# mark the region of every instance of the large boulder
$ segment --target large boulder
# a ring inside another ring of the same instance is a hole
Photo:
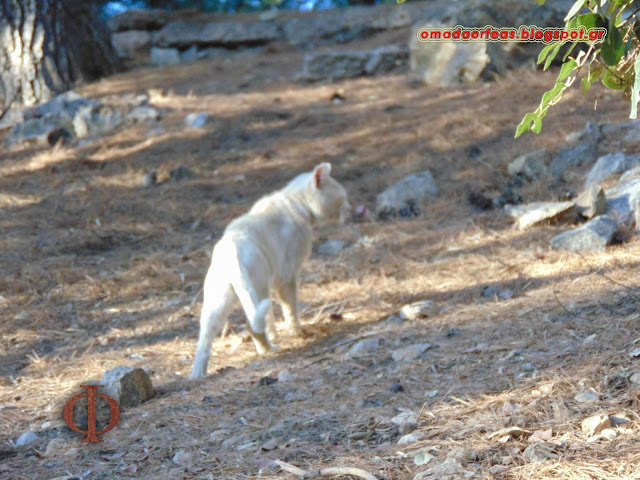
[[[156,30],[161,28],[167,24],[171,18],[172,12],[158,9],[150,10],[129,10],[113,17],[108,21],[108,25],[111,30],[115,32],[133,30]]]
[[[608,215],[615,219],[618,224],[629,224],[635,217],[637,230],[640,226],[640,222],[635,213],[640,205],[640,178],[634,178],[621,183],[610,189],[605,192],[607,200],[607,211]]]
[[[621,173],[640,163],[640,155],[629,155],[622,152],[616,152],[618,153],[608,154],[600,157],[590,171],[585,182],[585,188],[588,188],[594,185],[596,185],[613,175]]]
[[[521,229],[525,229],[535,224],[545,220],[557,219],[564,215],[568,216],[575,206],[575,202],[569,201],[563,202],[535,202],[523,205],[509,205],[505,206],[505,212],[510,216],[516,220],[516,228]]]
[[[263,45],[276,40],[280,39],[281,35],[279,28],[275,23],[263,21],[248,23],[226,21],[224,22],[212,22],[206,25],[199,33],[198,44],[210,46],[223,46],[227,47],[250,46]]]
[[[414,82],[434,86],[456,86],[467,83],[472,83],[479,80],[483,71],[491,61],[487,51],[487,44],[483,42],[424,42],[419,39],[419,31],[423,28],[435,29],[446,27],[440,24],[430,23],[413,26],[409,43],[410,57],[410,68],[409,79]]]
[[[618,227],[615,221],[607,215],[601,215],[588,222],[581,226],[558,235],[551,240],[551,246],[556,249],[565,250],[576,252],[597,252],[604,251],[607,245],[611,243],[618,231]]]
[[[351,50],[337,51],[319,51],[305,53],[302,70],[297,77],[299,80],[314,81],[355,77],[402,70],[406,67],[408,59],[408,52],[405,48],[396,46],[390,46],[364,51]]]
[[[176,48],[166,48],[152,47],[150,57],[151,64],[158,66],[174,65],[182,62],[180,51]]]
[[[117,32],[113,33],[111,37],[112,43],[119,57],[127,59],[142,56],[148,56],[149,54],[151,43],[151,35],[148,31],[138,30],[128,30],[130,31]]]

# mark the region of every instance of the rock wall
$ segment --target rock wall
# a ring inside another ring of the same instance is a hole
[[[481,27],[490,24],[497,26],[515,26],[525,24],[534,24],[540,26],[559,26],[568,7],[565,0],[558,0],[539,7],[535,2],[516,0],[489,1],[485,0],[470,0],[450,1],[427,0],[423,1],[369,7],[363,6],[313,12],[297,12],[273,10],[254,14],[240,14],[208,15],[193,11],[168,12],[159,10],[129,11],[113,18],[109,23],[112,30],[112,42],[120,56],[132,65],[148,63],[162,65],[191,61],[208,56],[222,55],[241,49],[261,49],[275,43],[287,44],[301,49],[310,50],[317,46],[346,44],[353,40],[363,40],[385,31],[400,30],[406,32],[403,48],[412,33],[413,26],[435,21],[444,24],[454,22],[471,27]]]

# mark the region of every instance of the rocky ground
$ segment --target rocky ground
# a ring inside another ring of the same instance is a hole
[[[586,122],[625,122],[629,104],[597,87],[586,98],[574,90],[546,116],[542,135],[513,139],[516,124],[554,82],[554,72],[515,71],[494,82],[447,89],[409,86],[405,74],[310,85],[294,82],[304,54],[287,50],[130,72],[77,90],[79,94],[118,110],[123,118],[111,131],[93,131],[52,148],[44,138],[31,145],[16,144],[0,152],[0,315],[0,479],[36,479],[75,476],[94,479],[134,478],[187,479],[296,478],[285,469],[359,468],[378,478],[638,479],[639,416],[638,238],[631,234],[600,252],[579,254],[550,249],[551,239],[572,226],[546,221],[520,231],[502,208],[483,210],[468,201],[477,194],[494,200],[511,188],[525,203],[564,199],[583,189],[589,168],[569,166],[558,183],[550,171],[515,185],[507,167],[520,154],[546,148],[554,154],[567,146],[567,134],[584,129]],[[347,226],[318,229],[313,257],[305,266],[301,295],[305,339],[281,334],[281,353],[258,358],[236,311],[228,334],[214,345],[210,377],[198,382],[188,380],[197,333],[198,295],[212,248],[227,222],[245,211],[256,199],[321,161],[332,161],[335,175],[363,214]],[[156,395],[137,407],[123,408],[120,423],[97,444],[86,444],[62,422],[62,407],[82,384],[117,366],[141,367],[149,373]],[[383,221],[375,218],[377,195],[400,179],[429,169],[440,192],[424,199],[419,216],[398,214]],[[209,114],[198,127],[186,127],[185,117],[196,112]],[[139,106],[156,110],[158,115],[127,118]],[[403,309],[404,305],[425,300],[421,308]]]

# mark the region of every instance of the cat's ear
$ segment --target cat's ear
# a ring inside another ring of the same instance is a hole
[[[316,188],[321,188],[325,184],[329,177],[331,172],[331,163],[325,162],[316,166],[313,172],[313,178],[314,184]]]

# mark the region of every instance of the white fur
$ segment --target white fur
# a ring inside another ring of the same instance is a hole
[[[276,335],[270,293],[274,291],[279,299],[290,330],[299,333],[300,327],[297,309],[297,294],[299,275],[303,262],[310,256],[312,240],[312,224],[322,220],[343,220],[349,209],[346,192],[340,184],[330,177],[331,165],[323,162],[311,172],[297,176],[284,188],[259,200],[248,213],[232,221],[213,250],[211,265],[206,276],[204,286],[204,299],[200,322],[200,331],[191,378],[205,377],[212,339],[217,336],[226,323],[229,314],[237,297],[246,315],[248,327],[259,354],[278,348],[269,340]]]

